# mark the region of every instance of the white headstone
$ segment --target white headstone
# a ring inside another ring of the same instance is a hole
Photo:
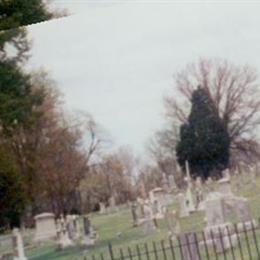
[[[118,211],[118,207],[116,205],[116,201],[114,196],[111,196],[109,200],[109,209],[110,213],[113,213]]]
[[[14,260],[27,260],[27,259],[24,252],[24,247],[22,237],[20,231],[19,233],[19,228],[18,230],[17,228],[13,230],[13,244],[15,253]]]
[[[104,203],[103,202],[99,202],[99,213],[102,214],[106,214],[106,208]]]
[[[181,193],[180,192],[177,196],[179,203],[180,212],[179,215],[181,218],[184,217],[190,216],[189,215],[189,209],[187,204],[186,197]]]
[[[81,242],[82,245],[87,246],[91,246],[95,245],[96,241],[98,237],[98,235],[96,231],[95,231],[91,225],[91,224],[90,220],[88,216],[84,216],[84,222],[83,220],[84,228],[84,234],[83,238]]]
[[[170,231],[170,235],[175,235],[175,236],[180,233],[180,225],[178,216],[177,211],[173,210],[171,210],[167,208],[165,216],[167,227]]]
[[[251,211],[249,206],[249,202],[248,199],[244,198],[239,198],[241,199],[237,199],[234,206],[235,211],[240,221],[243,222],[251,221],[252,219]]]
[[[50,213],[43,213],[34,217],[36,224],[36,231],[34,241],[36,242],[47,241],[45,240],[55,239],[57,236],[54,214]]]
[[[191,190],[191,188],[189,185],[188,188],[186,192],[186,201],[187,207],[190,213],[194,212],[195,211],[195,207],[193,197]]]
[[[224,207],[222,199],[218,197],[214,198],[208,199],[205,201],[205,209],[207,224],[207,226],[213,226],[225,223]]]
[[[169,185],[171,190],[174,191],[177,189],[176,183],[175,180],[174,175],[170,174],[172,175],[169,175]]]
[[[222,194],[228,196],[233,196],[233,194],[231,188],[231,182],[229,177],[225,177],[221,179],[218,182],[218,191]]]
[[[60,221],[61,227],[61,229],[59,231],[58,248],[58,249],[62,250],[72,246],[74,245],[73,241],[70,239],[67,227],[68,227],[67,223],[68,222],[64,220],[62,216]]]
[[[145,218],[144,225],[145,233],[146,235],[150,235],[152,233],[156,230],[156,228],[153,217],[153,212],[151,206],[150,207],[149,202],[146,201],[144,205],[144,214]]]
[[[73,246],[73,243],[71,239],[69,238],[68,233],[66,229],[65,228],[62,232],[61,230],[60,237],[60,238],[58,242],[58,248],[61,249],[65,249],[69,247]]]

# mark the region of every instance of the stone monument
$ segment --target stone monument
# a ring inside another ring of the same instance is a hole
[[[150,205],[148,199],[144,204],[144,213],[145,217],[144,226],[144,231],[146,235],[149,235],[155,231],[156,231],[156,226],[154,221],[152,209]]]
[[[15,228],[13,231],[13,239],[14,255],[14,260],[27,260],[27,259],[24,252],[24,247],[22,237],[20,231],[19,233],[19,229]]]
[[[58,223],[59,228],[58,231],[58,249],[61,250],[65,249],[74,245],[73,241],[71,240],[69,236],[67,219],[65,220],[63,216],[61,216],[61,218],[57,221]]]
[[[186,201],[188,209],[190,213],[195,212],[195,208],[192,192],[192,182],[190,174],[188,161],[185,162],[186,172],[186,180],[188,185],[187,186],[186,197]]]
[[[189,216],[189,209],[187,203],[188,203],[186,199],[186,196],[184,194],[180,193],[177,196],[177,197],[179,204],[179,212],[180,212],[179,214],[180,218],[186,217]]]
[[[91,224],[90,220],[88,216],[84,216],[83,220],[84,228],[84,234],[82,242],[83,245],[88,246],[92,246],[96,244],[97,238],[97,234],[92,227]]]
[[[34,241],[36,242],[40,242],[52,239],[56,239],[57,235],[56,229],[55,220],[54,214],[50,213],[43,213],[34,217],[36,225],[36,231]]]

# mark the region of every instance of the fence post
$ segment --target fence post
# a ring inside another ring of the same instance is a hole
[[[149,252],[147,243],[145,243],[145,251],[147,259],[148,260],[150,260]]]
[[[111,260],[114,260],[114,256],[112,246],[113,245],[109,242],[108,246],[109,250],[109,252]]]
[[[255,225],[253,221],[251,219],[251,224],[253,235],[255,245],[257,252],[258,258],[260,258],[260,255],[258,245],[257,239],[255,231]]]
[[[238,240],[239,249],[241,258],[241,260],[244,260],[244,257],[242,248],[240,238],[240,232],[237,227],[237,224],[234,224],[235,228],[235,232]]]
[[[254,259],[252,257],[251,251],[250,244],[247,231],[245,224],[245,222],[241,222],[243,223],[243,230],[245,234],[245,236],[247,247],[248,252],[250,260]]]

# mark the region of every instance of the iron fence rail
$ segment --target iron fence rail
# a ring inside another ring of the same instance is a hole
[[[224,227],[212,230],[208,234],[204,231],[198,232],[189,232],[180,234],[173,239],[167,239],[149,243],[138,244],[131,247],[129,246],[124,248],[114,246],[109,242],[107,250],[105,253],[95,254],[87,254],[82,258],[85,260],[205,260],[209,260],[213,259],[220,260],[260,260],[260,250],[259,246],[260,240],[260,226],[259,228],[260,219],[257,221],[252,221],[244,223],[234,224],[230,224]]]

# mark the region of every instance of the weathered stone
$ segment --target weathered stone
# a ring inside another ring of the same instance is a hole
[[[189,216],[189,211],[186,198],[182,193],[179,193],[177,196],[177,198],[179,202],[179,207],[180,211],[179,215],[182,219],[182,217],[186,217]]]
[[[24,246],[21,234],[18,229],[17,228],[13,230],[13,240],[14,256],[14,260],[27,260],[27,259],[24,252]]]
[[[34,241],[37,242],[45,241],[47,240],[54,239],[57,237],[57,233],[56,228],[54,214],[50,213],[42,213],[42,214],[35,216],[36,227],[36,231]]]

